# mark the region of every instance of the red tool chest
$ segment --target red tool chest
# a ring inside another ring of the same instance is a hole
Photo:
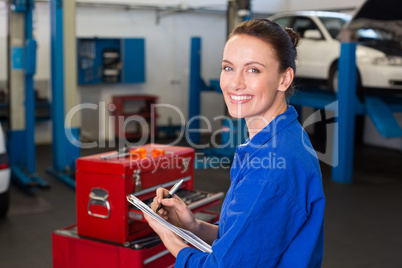
[[[101,268],[163,268],[174,267],[175,259],[165,247],[160,240],[155,242],[146,239],[158,238],[155,233],[124,244],[115,243],[97,239],[84,237],[78,235],[76,225],[56,230],[52,234],[53,268],[88,268],[92,267]],[[218,221],[219,215],[214,212],[200,212],[194,214],[197,219],[203,220],[212,223]]]
[[[155,144],[148,144],[143,146],[119,151],[115,151],[83,157],[77,159],[76,172],[76,193],[77,225],[68,227],[54,231],[52,235],[53,263],[53,268],[77,268],[98,267],[117,268],[140,267],[149,268],[174,267],[175,258],[167,250],[145,220],[142,213],[128,202],[126,198],[127,194],[133,194],[146,203],[150,204],[155,195],[155,190],[159,187],[170,188],[181,179],[185,180],[177,193],[193,212],[196,218],[202,220],[213,223],[219,219],[218,213],[205,210],[220,203],[223,193],[209,193],[193,190],[194,178],[194,152],[193,148]]]
[[[194,149],[186,147],[172,146],[157,144],[148,144],[137,148],[132,148],[122,156],[117,157],[117,151],[78,158],[76,167],[77,230],[78,235],[122,244],[142,237],[154,232],[145,221],[141,212],[129,204],[126,198],[127,194],[133,194],[146,203],[151,202],[158,187],[170,188],[180,179],[185,180],[177,194],[186,202],[193,213],[200,212],[219,203],[223,193],[211,194],[193,190],[194,156]]]
[[[152,268],[173,267],[175,259],[165,247],[160,243],[152,247],[138,250],[120,245],[92,239],[81,238],[77,233],[75,225],[69,227],[57,230],[52,233],[53,268],[88,268],[92,267],[101,268],[130,268],[134,267],[139,268]]]
[[[131,193],[138,193],[137,197],[143,200],[154,197],[156,188],[174,182],[179,179],[185,180],[182,186],[188,189],[193,189],[194,150],[190,148],[155,144],[148,144],[138,148],[132,148],[131,152],[141,148],[145,154],[142,158],[136,154],[115,157],[115,152],[82,157],[77,160],[76,177],[77,221],[78,234],[120,243],[127,242],[152,232],[147,223],[138,222],[128,217],[129,204],[125,196]],[[161,150],[165,153],[158,156],[151,155],[156,150]]]

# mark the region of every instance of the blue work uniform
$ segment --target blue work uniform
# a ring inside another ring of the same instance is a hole
[[[321,173],[318,160],[307,135],[297,120],[297,113],[292,106],[288,106],[287,111],[279,115],[262,130],[244,144],[237,147],[235,157],[231,169],[231,184],[222,207],[219,222],[218,236],[212,245],[212,253],[205,253],[190,247],[182,249],[177,256],[175,267],[284,267],[288,268],[307,267],[321,267],[323,255],[323,236],[325,197],[323,191]]]

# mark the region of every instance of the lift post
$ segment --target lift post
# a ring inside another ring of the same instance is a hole
[[[79,139],[80,131],[79,127],[81,119],[79,111],[73,116],[71,122],[65,119],[67,115],[79,102],[77,88],[77,75],[76,64],[77,60],[76,47],[75,24],[75,11],[76,5],[75,1],[50,0],[51,26],[51,77],[52,99],[51,113],[52,121],[52,136],[53,140],[52,147],[53,167],[48,169],[48,172],[75,189],[75,161],[80,155]]]
[[[192,129],[196,130],[200,129],[200,121],[196,118],[200,115],[201,109],[200,99],[202,90],[203,91],[208,89],[201,77],[201,37],[191,37],[190,66],[189,93],[189,119],[192,122],[188,124],[188,129]],[[192,131],[188,133],[189,140],[194,143],[200,143],[200,133],[197,131]]]
[[[338,160],[338,165],[332,168],[332,179],[337,182],[344,183],[351,183],[353,180],[353,168],[355,127],[356,107],[355,103],[357,102],[356,89],[356,58],[355,54],[356,48],[356,43],[341,43],[341,52],[339,62],[338,108],[338,124],[335,125],[334,139],[338,141],[338,146],[334,145],[333,157]]]
[[[13,180],[26,189],[31,192],[35,191],[37,186],[44,188],[50,185],[36,174],[36,168],[35,127],[35,111],[34,78],[36,70],[36,42],[33,36],[33,20],[34,0],[20,1],[15,0],[9,2],[8,10],[9,18],[9,37],[8,41],[9,45],[8,76],[8,86],[10,93],[10,98],[9,123],[10,129],[8,137],[8,150]]]

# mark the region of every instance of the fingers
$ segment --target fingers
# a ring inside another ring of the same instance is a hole
[[[156,191],[156,197],[153,199],[153,203],[151,205],[152,210],[156,211],[156,210],[162,202],[163,198],[169,194],[169,191],[166,189],[162,188],[158,188]],[[165,214],[166,216],[166,212],[162,207],[157,213],[161,215]]]
[[[157,197],[154,197],[153,202],[151,204],[151,208],[154,212],[155,211],[159,204],[158,199]]]
[[[181,198],[175,194],[175,196],[174,194],[172,198],[174,198],[181,201]]]
[[[155,220],[151,217],[149,216],[145,213],[143,213],[144,217],[144,218],[148,223],[151,228],[155,230],[154,231],[158,233],[158,229],[163,228],[162,225],[161,225]]]
[[[162,202],[163,206],[167,208],[173,208],[177,211],[182,211],[187,208],[186,204],[179,198],[171,198],[169,199],[163,199]]]
[[[157,214],[163,218],[163,219],[168,220],[167,213],[167,211],[162,208],[159,210],[158,210]],[[157,211],[156,210],[159,205],[158,201],[157,203],[157,198],[156,196],[153,200],[153,202],[151,204],[151,208],[153,211]]]
[[[163,188],[158,188],[156,191],[156,197],[157,197],[159,202],[167,196],[169,195],[169,191],[167,189]],[[179,198],[176,194],[171,197],[176,199],[181,200],[180,197]]]
[[[167,196],[169,193],[170,192],[166,189],[162,188],[158,188],[156,191],[156,196],[159,204],[161,202],[163,198]]]
[[[186,207],[187,207],[183,201],[176,195],[173,195],[173,197],[169,199],[165,198],[169,193],[170,192],[166,189],[162,188],[158,188],[156,191],[156,195],[151,205],[151,208],[155,211],[160,204],[161,204],[165,207],[175,207],[175,209],[179,210],[183,210],[185,206]],[[162,207],[159,211],[158,209],[158,214],[163,215],[167,215],[167,211]]]

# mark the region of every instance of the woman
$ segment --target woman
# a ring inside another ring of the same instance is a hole
[[[165,189],[160,188],[151,206],[154,210],[161,202],[165,207],[157,212],[168,221],[195,234],[212,246],[212,253],[205,253],[190,247],[180,238],[147,216],[150,225],[161,238],[166,247],[176,258],[176,267],[320,267],[323,255],[323,224],[325,200],[323,192],[320,168],[316,155],[312,155],[308,152],[312,147],[306,134],[297,120],[297,114],[294,108],[287,105],[287,99],[292,93],[292,83],[295,71],[296,47],[299,42],[299,36],[290,29],[284,29],[269,20],[257,19],[244,22],[237,26],[229,37],[224,49],[220,84],[230,115],[237,118],[245,118],[248,127],[249,137],[245,144],[238,146],[231,170],[231,184],[222,207],[219,224],[215,225],[196,220],[185,204],[176,196],[170,199],[163,199],[169,192]]]

